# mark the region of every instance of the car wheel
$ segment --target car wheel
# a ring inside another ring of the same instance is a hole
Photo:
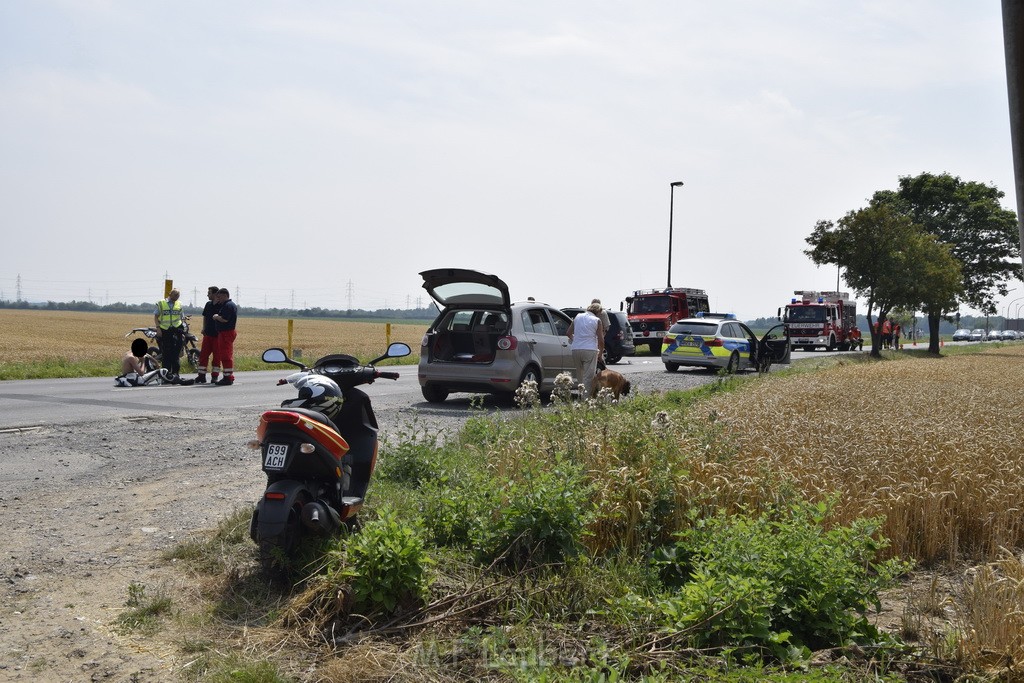
[[[529,365],[523,372],[516,386],[516,389],[520,388],[525,382],[530,381],[535,382],[539,390],[542,382],[540,374],[536,367],[537,366]]]
[[[836,341],[834,336],[830,336],[829,341],[826,348],[826,351],[832,352],[836,350]]]
[[[739,368],[740,358],[738,352],[733,352],[729,359],[728,363],[725,370],[727,374],[733,374],[737,372]]]
[[[667,372],[675,372],[679,369],[679,364],[666,362],[664,364]]]
[[[502,393],[501,396],[506,404],[515,404],[516,391],[527,382],[531,381],[535,382],[539,393],[541,388],[541,380],[539,372],[535,366],[529,365],[523,372],[515,388],[512,392]],[[544,396],[541,392],[540,397],[542,402],[544,402]]]
[[[614,354],[610,354],[606,352],[604,358],[605,363],[610,365],[611,364],[617,364],[621,360],[622,356]]]
[[[429,403],[441,403],[445,401],[449,394],[449,392],[435,385],[428,384],[423,386],[421,390],[424,397]]]

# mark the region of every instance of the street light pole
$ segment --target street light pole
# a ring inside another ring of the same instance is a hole
[[[1010,306],[1018,301],[1024,300],[1024,296],[1022,296],[1009,302],[1006,307],[1004,317],[1004,325],[1008,324]]]
[[[676,187],[683,186],[683,181],[670,182],[670,214],[669,233],[667,287],[671,290],[672,249],[673,227],[674,199],[674,191]]]

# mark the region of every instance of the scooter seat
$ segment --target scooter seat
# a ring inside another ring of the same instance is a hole
[[[284,410],[302,415],[324,424],[340,434],[340,431],[334,422],[324,414],[314,410],[303,408],[293,407],[289,407]]]

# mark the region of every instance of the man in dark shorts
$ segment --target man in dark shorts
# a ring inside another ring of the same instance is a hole
[[[217,357],[222,366],[224,376],[214,384],[221,386],[233,385],[234,380],[233,373],[234,369],[233,346],[236,338],[237,306],[230,298],[229,290],[222,288],[218,291],[217,300],[220,305],[220,310],[211,317],[216,322],[217,338]]]
[[[216,322],[212,316],[221,310],[218,298],[219,287],[211,285],[208,289],[208,301],[205,305],[203,311],[203,317],[202,338],[199,361],[199,373],[195,381],[196,384],[206,384],[206,369],[212,359],[211,382],[217,383],[220,372],[220,358],[217,352],[217,335]]]

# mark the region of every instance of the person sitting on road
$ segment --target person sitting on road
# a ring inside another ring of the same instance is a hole
[[[121,375],[114,378],[115,386],[123,387],[136,386],[143,386],[157,380],[170,381],[169,375],[165,369],[156,367],[155,362],[148,353],[148,344],[144,339],[138,338],[132,341],[131,347],[122,360]]]

